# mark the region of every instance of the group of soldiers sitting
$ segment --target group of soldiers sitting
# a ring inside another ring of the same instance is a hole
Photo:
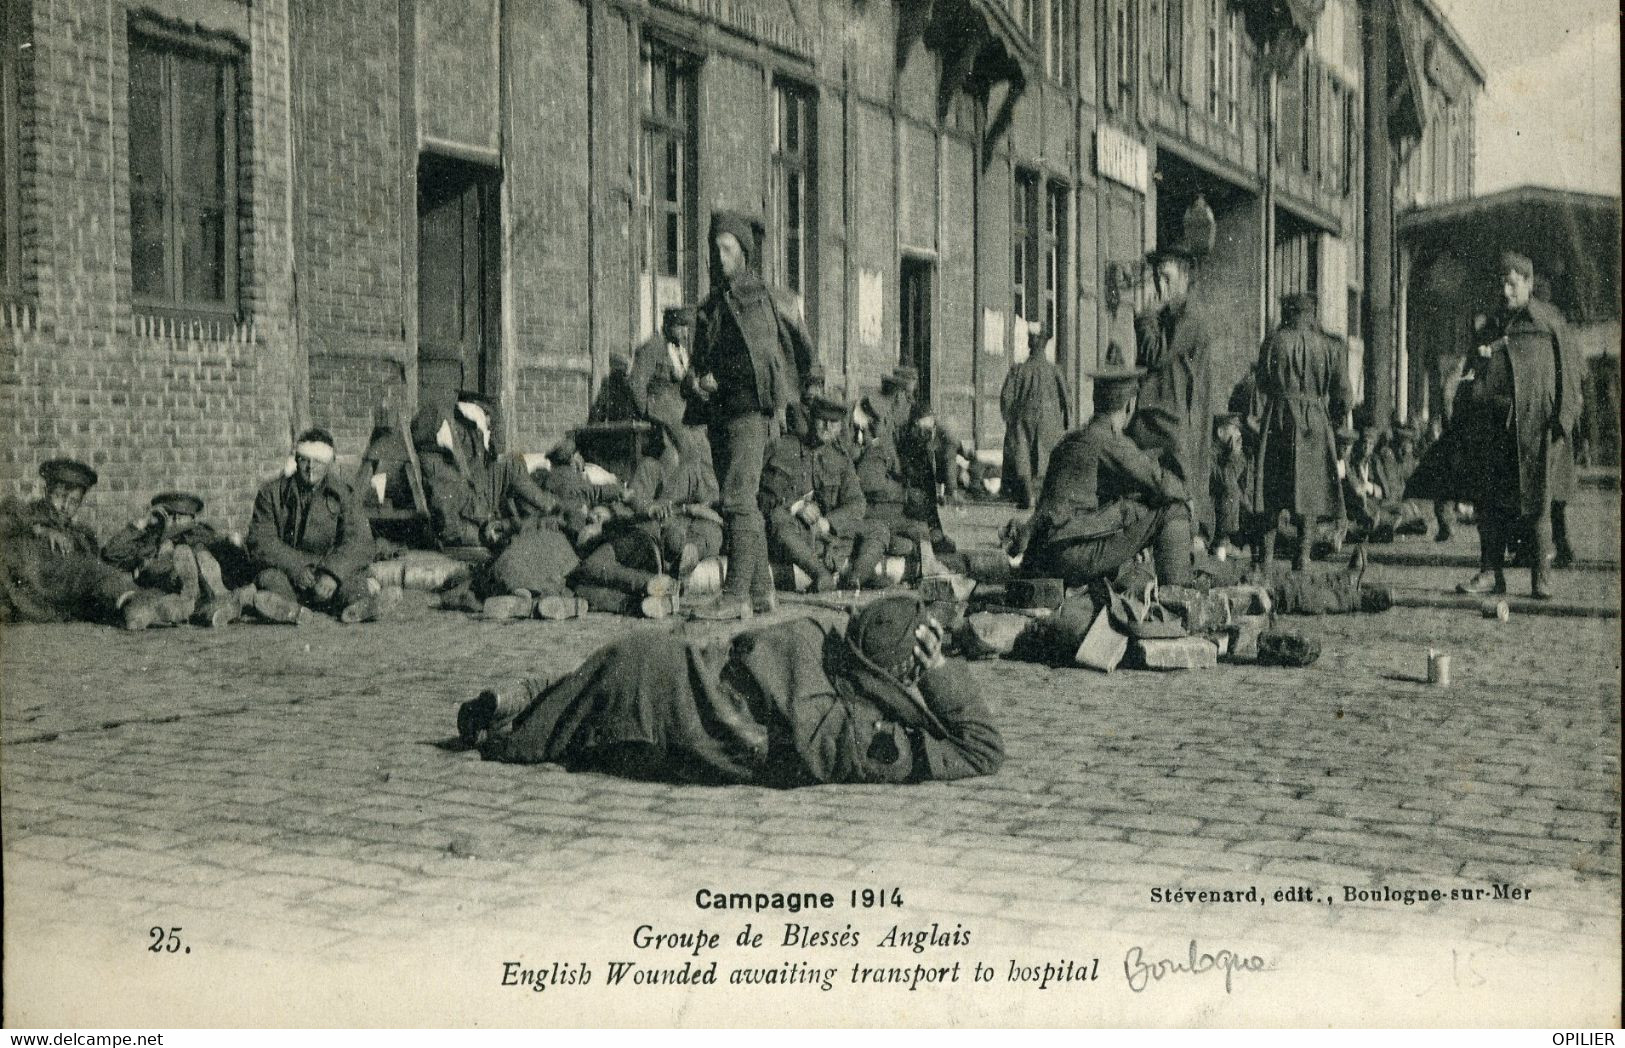
[[[543,456],[502,455],[494,444],[495,406],[481,394],[460,393],[450,414],[428,406],[412,421],[410,433],[377,432],[354,476],[336,468],[333,436],[315,427],[300,435],[282,475],[260,488],[246,536],[233,536],[203,521],[204,500],[184,491],[154,496],[149,514],[103,545],[74,516],[98,476],[84,463],[57,459],[43,465],[44,497],[0,506],[7,567],[0,612],[13,621],[108,620],[132,629],[192,622],[220,627],[241,617],[295,623],[305,607],[353,624],[386,616],[400,596],[401,573],[379,570],[399,547],[386,522],[375,537],[371,521],[381,507],[411,504],[409,469],[417,470],[428,511],[429,544],[454,566],[442,574],[441,606],[481,612],[489,618],[572,618],[590,610],[661,618],[679,611],[682,594],[714,594],[725,578],[724,524],[706,431],[650,400],[647,386],[627,404],[653,428],[629,477],[617,477],[585,459],[568,437]],[[914,370],[901,367],[856,408],[829,397],[817,366],[809,367],[803,398],[787,410],[784,430],[767,447],[759,494],[776,579],[783,589],[880,588],[899,581],[896,557],[934,558],[953,549],[938,516],[938,496],[957,490],[955,466],[964,474],[961,452],[916,393]],[[692,314],[671,309],[662,333],[670,346],[684,347]]]

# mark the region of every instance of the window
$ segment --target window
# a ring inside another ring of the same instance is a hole
[[[1046,55],[1046,74],[1066,86],[1072,85],[1071,64],[1073,36],[1070,18],[1071,0],[1049,0],[1048,33]]]
[[[643,224],[640,249],[639,290],[642,329],[653,332],[663,309],[696,299],[698,291],[698,237],[695,231],[694,65],[691,58],[646,42],[641,56],[642,133],[639,152],[638,191]]]
[[[1160,30],[1161,38],[1162,81],[1170,93],[1181,94],[1183,86],[1184,35],[1184,0],[1163,0]]]
[[[11,297],[20,291],[21,278],[20,267],[20,68],[26,35],[24,13],[16,0],[0,0],[0,179],[4,180],[0,188],[0,297]]]
[[[1044,262],[1043,308],[1042,313],[1044,326],[1054,340],[1057,359],[1064,359],[1062,354],[1065,289],[1065,252],[1067,204],[1067,188],[1052,182],[1048,187],[1045,198],[1046,204],[1041,246]]]
[[[236,315],[238,291],[237,61],[234,53],[201,45],[186,44],[169,36],[132,33],[129,39],[129,152],[132,292],[137,306],[152,309]]]
[[[1135,88],[1137,54],[1133,37],[1134,24],[1127,0],[1111,0],[1108,16],[1108,59],[1110,67],[1107,83],[1107,103],[1110,108],[1122,112],[1130,112],[1133,107]]]
[[[1238,127],[1242,80],[1241,65],[1240,27],[1241,13],[1231,10],[1226,17],[1226,75],[1225,122],[1233,129]]]
[[[1361,316],[1361,294],[1359,288],[1349,287],[1347,291],[1347,331],[1349,339],[1356,340],[1362,339]]]
[[[1359,120],[1356,105],[1356,96],[1352,88],[1344,93],[1342,101],[1343,145],[1342,191],[1345,196],[1353,193],[1355,188],[1355,179],[1358,161],[1361,155],[1359,133]]]
[[[1037,320],[1038,314],[1033,294],[1036,277],[1036,235],[1039,182],[1035,173],[1018,172],[1016,176],[1012,220],[1013,276],[1013,316],[1030,321]]]
[[[1207,110],[1209,117],[1217,120],[1221,115],[1224,79],[1223,64],[1223,28],[1224,0],[1207,0],[1206,37],[1208,81]]]
[[[814,257],[814,178],[816,159],[816,98],[809,90],[797,84],[781,81],[775,85],[775,107],[772,134],[772,154],[775,199],[773,235],[776,239],[776,281],[799,297],[808,316],[813,312],[807,308],[814,284],[811,274]]]

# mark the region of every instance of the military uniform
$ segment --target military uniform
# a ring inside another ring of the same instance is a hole
[[[1190,524],[1184,485],[1170,470],[1154,462],[1125,435],[1114,431],[1108,418],[1097,414],[1084,428],[1067,434],[1055,448],[1030,527],[1021,570],[1026,575],[1063,578],[1070,587],[1112,575],[1148,546],[1153,548],[1160,582],[1183,585],[1190,573]]]
[[[1045,358],[1041,347],[1031,351],[1026,360],[1011,367],[1001,388],[1000,411],[1006,425],[1001,490],[1023,508],[1031,505],[1035,492],[1046,476],[1051,451],[1070,425],[1069,395],[1059,370]]]
[[[62,518],[44,499],[24,500],[8,499],[0,508],[0,621],[17,622],[112,621],[122,599],[139,589],[132,575],[103,561],[94,533],[86,526]],[[52,550],[47,540],[34,532],[35,527],[59,531],[70,539],[70,548],[63,553]]]
[[[1211,419],[1213,415],[1210,368],[1212,347],[1201,308],[1187,301],[1162,307],[1157,313],[1141,318],[1138,362],[1147,369],[1139,387],[1138,409],[1126,432],[1131,440],[1170,471],[1190,493],[1193,506],[1193,527],[1213,527],[1213,511],[1206,484],[1211,468]]]
[[[264,485],[257,494],[247,537],[247,549],[258,570],[255,586],[321,610],[340,611],[370,599],[374,591],[365,572],[375,552],[369,524],[359,497],[350,484],[330,472],[319,484],[307,490],[296,475],[283,476]],[[337,579],[338,587],[325,602],[316,597],[313,585],[322,574]]]
[[[817,444],[787,436],[775,441],[769,450],[763,472],[760,500],[766,519],[771,551],[775,560],[787,560],[810,574],[821,591],[834,587],[833,571],[840,567],[842,555],[850,544],[852,560],[849,576],[861,583],[884,555],[889,535],[884,527],[865,520],[867,504],[852,461],[833,443]],[[825,526],[806,523],[802,506],[812,506]]]

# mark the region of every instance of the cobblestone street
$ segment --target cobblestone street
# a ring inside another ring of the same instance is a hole
[[[970,664],[1001,720],[1009,759],[996,777],[914,787],[824,787],[799,791],[668,786],[485,762],[452,746],[455,705],[497,675],[566,669],[614,632],[670,627],[593,615],[579,622],[492,624],[432,609],[419,594],[398,621],[349,629],[332,622],[129,634],[92,626],[10,627],[3,636],[5,933],[8,1024],[211,1023],[565,1023],[598,1021],[839,1022],[884,1008],[888,1020],[1171,1023],[1394,1021],[1618,1022],[1620,668],[1617,617],[1516,616],[1504,624],[1466,610],[1421,609],[1293,622],[1322,640],[1324,656],[1308,671],[1226,666],[1206,672],[1100,674],[999,661]],[[724,992],[686,997],[673,988],[618,999],[501,988],[502,963],[619,959],[680,966],[692,953],[632,949],[632,929],[737,931],[749,919],[774,942],[785,921],[861,931],[866,949],[773,952],[772,962],[932,964],[981,959],[1024,963],[1099,955],[1100,989],[1002,992],[891,989],[880,998],[797,987],[751,1018]],[[1271,971],[1140,994],[1123,991],[1125,948],[1182,958],[1189,938],[1269,958]],[[1618,610],[1616,495],[1606,492],[1581,508],[1584,570],[1558,573],[1566,598]],[[1377,551],[1372,575],[1397,585],[1442,590],[1460,578],[1477,542],[1470,528],[1446,548],[1423,539]],[[715,913],[694,908],[697,891],[829,890],[842,905],[815,913]],[[1149,902],[1152,887],[1242,889],[1311,886],[1315,904],[1173,906]],[[1346,889],[1529,888],[1529,898],[1416,904],[1347,901]],[[907,928],[972,931],[968,949],[880,950],[875,944],[894,921]],[[1428,646],[1455,655],[1455,686],[1443,691],[1420,682]],[[850,890],[897,887],[905,904],[887,911],[848,908]],[[956,518],[956,531],[977,539],[1005,514],[982,508]],[[186,953],[151,952],[153,927],[179,927]],[[1382,565],[1414,554],[1439,567]],[[790,605],[779,616],[837,612]]]

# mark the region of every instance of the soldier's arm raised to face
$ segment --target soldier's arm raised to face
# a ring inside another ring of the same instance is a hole
[[[1186,500],[1188,496],[1185,486],[1177,476],[1155,462],[1125,437],[1119,436],[1103,445],[1100,466],[1127,480],[1148,497],[1153,504],[1168,504]]]

